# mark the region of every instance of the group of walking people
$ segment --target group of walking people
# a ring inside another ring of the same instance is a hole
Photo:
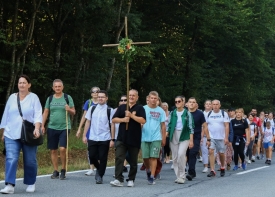
[[[266,164],[271,164],[272,150],[274,142],[274,125],[273,114],[261,114],[259,118],[254,108],[246,117],[242,108],[236,109],[222,110],[220,100],[205,100],[205,111],[198,109],[197,99],[192,97],[187,100],[184,96],[176,96],[174,109],[169,113],[167,102],[161,103],[158,92],[152,90],[147,97],[147,105],[136,104],[139,98],[137,90],[131,89],[127,95],[121,96],[118,107],[114,109],[107,105],[108,99],[108,92],[94,86],[91,90],[91,98],[86,101],[83,107],[83,114],[75,137],[82,137],[83,143],[87,144],[87,151],[90,168],[84,175],[94,175],[96,184],[102,184],[107,164],[109,148],[115,146],[115,171],[114,180],[109,183],[113,186],[124,187],[124,176],[126,161],[130,166],[127,181],[127,187],[133,187],[138,169],[138,156],[140,148],[149,186],[155,184],[155,179],[160,178],[161,160],[166,163],[170,162],[170,150],[172,154],[172,164],[175,174],[175,183],[184,184],[186,179],[191,180],[196,177],[196,164],[198,155],[201,154],[204,167],[202,172],[207,174],[210,165],[209,177],[216,177],[215,163],[219,164],[220,177],[225,175],[225,169],[230,170],[232,157],[235,165],[232,170],[246,169],[246,165],[258,159],[263,158],[264,148],[266,153]],[[47,99],[43,114],[41,105],[38,97],[30,91],[31,83],[29,77],[25,75],[20,75],[18,83],[19,92],[12,94],[9,98],[5,108],[0,127],[4,129],[3,138],[6,150],[5,182],[6,187],[0,191],[5,194],[14,193],[17,166],[20,150],[23,152],[24,168],[24,182],[27,186],[26,192],[34,192],[37,172],[37,162],[36,158],[37,146],[31,146],[24,144],[20,140],[22,119],[34,123],[35,127],[33,133],[35,137],[47,133],[47,147],[50,151],[54,171],[50,178],[66,180],[66,158],[67,136],[71,128],[70,116],[75,114],[74,102],[71,96],[63,93],[63,83],[59,78],[53,81],[54,94]],[[17,96],[19,96],[23,117],[19,114],[17,104]],[[58,169],[58,148],[61,160],[61,170]],[[80,131],[85,124],[83,133]],[[128,101],[129,106],[125,105]],[[48,118],[48,124],[45,130]]]

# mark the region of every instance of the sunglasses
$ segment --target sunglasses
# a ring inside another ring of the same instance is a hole
[[[183,102],[181,100],[177,100],[176,102],[175,100],[175,104]]]
[[[126,102],[128,100],[126,99],[121,99],[120,102]]]
[[[91,93],[98,93],[100,91],[98,90],[94,90],[96,91],[91,91]]]

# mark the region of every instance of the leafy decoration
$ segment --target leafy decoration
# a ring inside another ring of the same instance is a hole
[[[123,55],[122,56],[122,60],[126,60],[128,62],[132,62],[135,54],[136,54],[136,49],[134,45],[132,45],[133,41],[131,39],[127,38],[124,38],[119,41],[118,50],[119,54]]]

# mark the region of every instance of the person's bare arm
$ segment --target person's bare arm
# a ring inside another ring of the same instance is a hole
[[[81,128],[82,130],[83,125],[85,122],[86,118],[85,117],[87,112],[88,111],[84,110],[80,123],[76,134],[76,137],[79,138],[81,133]]]
[[[42,116],[43,117],[42,122],[41,129],[43,134],[45,134],[45,124],[49,114],[49,109],[45,108]]]

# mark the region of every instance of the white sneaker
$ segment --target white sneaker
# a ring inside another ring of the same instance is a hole
[[[202,172],[204,173],[208,172],[208,167],[204,167],[204,168]]]
[[[87,176],[94,176],[96,174],[94,170],[91,169],[89,170],[84,174]]]
[[[248,160],[247,163],[250,164],[251,164],[251,160]]]
[[[185,182],[185,180],[181,178],[178,178],[177,181],[178,184],[184,184]]]
[[[255,162],[255,156],[252,156],[251,160],[253,161],[251,162]]]
[[[201,157],[197,160],[200,162],[202,162],[202,157],[200,156]]]
[[[9,184],[5,186],[5,188],[0,190],[1,193],[6,194],[13,194],[14,192],[14,187],[11,185]]]
[[[178,178],[173,182],[178,183]]]
[[[30,192],[31,193],[35,191],[35,184],[31,185],[28,185],[27,190],[26,188],[26,192]]]
[[[123,187],[123,182],[118,181],[120,180],[115,179],[115,180],[110,182],[110,183],[112,186]]]
[[[134,182],[131,180],[129,180],[127,186],[128,187],[134,187]]]
[[[171,166],[172,171],[174,168],[173,163]]]

